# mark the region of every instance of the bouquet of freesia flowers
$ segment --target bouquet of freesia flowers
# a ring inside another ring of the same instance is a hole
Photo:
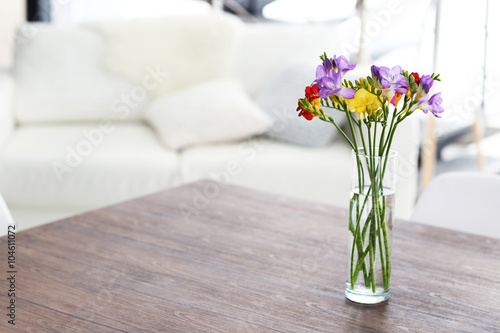
[[[395,177],[388,174],[396,154],[391,149],[394,134],[399,124],[419,109],[426,113],[430,112],[438,119],[443,111],[441,93],[429,94],[434,81],[439,81],[439,75],[421,75],[404,71],[399,65],[392,68],[371,66],[371,76],[359,78],[354,83],[343,79],[344,75],[355,68],[357,64],[350,64],[344,56],[329,58],[324,53],[321,57],[322,64],[317,67],[314,83],[305,89],[305,98],[299,99],[298,107],[299,115],[309,120],[316,117],[335,126],[351,146],[356,167],[351,192],[349,229],[351,237],[349,271],[346,292],[346,296],[352,300],[369,303],[375,303],[388,299],[391,263],[390,259],[392,236],[392,225],[395,184]],[[345,113],[351,133],[351,139],[325,111],[326,108]],[[367,300],[365,295],[376,295],[375,299]],[[361,272],[363,278],[359,279]]]
[[[385,135],[381,135],[379,147],[390,148],[392,137],[398,124],[419,108],[425,113],[430,112],[438,118],[443,111],[441,93],[430,96],[429,92],[434,82],[440,80],[438,75],[424,75],[420,78],[418,73],[409,74],[398,66],[392,68],[372,66],[371,71],[372,77],[361,78],[353,83],[349,81],[343,80],[344,75],[355,68],[357,64],[350,64],[344,56],[329,58],[324,53],[321,57],[323,64],[318,66],[316,72],[316,78],[311,86],[306,87],[305,92],[306,97],[299,100],[298,113],[309,121],[318,116],[321,120],[334,124],[356,152],[358,146],[356,142],[352,142],[338,126],[331,117],[324,113],[322,107],[332,108],[346,113],[347,119],[354,135],[354,124],[361,130],[363,123],[368,127],[381,125]],[[404,104],[398,111],[398,104],[404,96]],[[354,118],[350,112],[358,113],[358,119]],[[393,112],[388,109],[391,103],[394,107]],[[391,122],[389,128],[387,128],[389,117]]]

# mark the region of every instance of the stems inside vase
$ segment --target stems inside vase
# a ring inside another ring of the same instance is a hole
[[[392,225],[394,202],[395,162],[397,155],[393,150],[382,156],[378,156],[380,148],[369,146],[358,149],[358,153],[353,151],[353,182],[350,206],[349,228],[350,232],[350,255],[347,287],[351,292],[377,295],[382,294],[388,294],[390,285]],[[372,136],[368,134],[368,144],[373,143]]]

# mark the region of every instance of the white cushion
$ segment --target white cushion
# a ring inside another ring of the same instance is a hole
[[[329,144],[338,133],[338,131],[333,124],[324,122],[317,118],[309,121],[302,117],[298,117],[297,107],[299,98],[304,98],[305,94],[305,87],[310,85],[315,78],[317,62],[313,64],[309,63],[298,63],[284,67],[280,72],[267,83],[256,97],[257,104],[267,113],[272,117],[273,121],[271,128],[265,135],[266,137],[281,141],[309,147],[319,147]],[[345,113],[335,110],[324,108],[324,112],[330,115],[340,127],[347,122]]]
[[[235,38],[241,22],[233,17],[214,15],[182,15],[160,18],[97,22],[88,25],[101,32],[108,40],[105,62],[109,69],[132,80],[138,84],[142,83],[146,68],[151,67],[157,69],[161,76],[161,81],[159,86],[152,90],[157,96],[164,95],[174,90],[184,88],[192,84],[228,75],[234,56]]]
[[[205,82],[154,100],[145,113],[145,117],[155,129],[165,146],[174,149],[178,149],[193,145],[235,140],[248,137],[266,131],[270,125],[270,118],[251,100],[243,89],[239,81],[231,79],[222,79]]]
[[[16,45],[16,57],[14,67],[14,74],[17,86],[15,105],[15,112],[18,122],[25,123],[82,120],[100,120],[104,118],[125,118],[131,120],[140,118],[141,104],[147,99],[140,87],[136,88],[133,83],[106,70],[102,64],[104,48],[104,39],[95,32],[80,27],[57,27],[38,24],[29,28],[36,33],[28,39],[18,35],[19,41]]]
[[[42,207],[46,209],[64,207],[75,207],[96,208],[164,189],[176,184],[176,171],[178,167],[178,159],[176,154],[162,146],[150,128],[143,124],[126,124],[116,123],[111,126],[101,123],[76,125],[31,125],[21,126],[13,135],[7,146],[0,155],[0,191],[9,205],[20,207]]]
[[[208,179],[289,195],[308,200],[313,200],[345,207],[349,202],[350,179],[350,147],[342,142],[319,148],[307,148],[265,139],[253,139],[235,143],[193,147],[181,152],[180,159],[181,178],[187,182],[202,179]]]
[[[351,163],[351,147],[343,141],[335,141],[327,146],[316,148],[309,148],[263,139],[253,139],[234,143],[192,147],[180,152],[180,175],[184,182],[206,179],[254,188],[304,199],[308,202],[316,201],[342,207],[347,208],[349,203],[352,168]],[[413,196],[409,194],[408,186],[405,182],[396,193],[396,217],[407,218],[410,213],[409,205]]]
[[[335,54],[348,56],[357,49],[353,42],[354,29],[346,29],[341,25],[320,24],[316,25],[295,25],[271,23],[267,24],[246,24],[237,41],[236,61],[233,70],[235,76],[241,79],[246,89],[252,97],[259,93],[266,83],[287,65],[291,65],[301,62],[320,64],[319,56],[326,51],[331,58]],[[315,79],[313,71],[311,81]]]

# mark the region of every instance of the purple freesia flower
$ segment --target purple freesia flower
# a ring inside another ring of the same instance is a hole
[[[316,82],[319,82],[324,77],[329,75],[333,70],[333,65],[331,61],[327,58],[324,62],[323,65],[319,65],[317,68],[316,73]]]
[[[372,77],[379,86],[380,84],[380,79],[381,81],[380,74],[380,70],[378,66],[372,65],[371,69]]]
[[[391,69],[384,66],[382,66],[375,69],[375,74],[378,69],[378,77],[383,88],[387,89],[388,100],[392,100],[396,92],[404,94],[408,93],[409,87],[408,82],[406,78],[401,74],[401,66],[395,66]],[[372,74],[374,73],[374,69],[372,65]]]
[[[331,95],[334,94],[341,97],[348,99],[352,99],[356,91],[351,88],[342,87],[342,77],[341,73],[338,73],[333,71],[329,76],[325,76],[321,78],[321,79],[317,84],[320,89],[319,92],[319,97],[323,98],[327,98]]]
[[[420,79],[418,88],[417,93],[418,97],[422,97],[427,94],[430,90],[432,86],[434,81],[431,77],[430,75],[423,75]]]
[[[344,57],[346,56],[341,56],[337,58],[335,54],[334,56],[334,61],[337,68],[337,72],[340,72],[343,77],[347,71],[354,70],[357,64],[349,64],[348,60]]]
[[[426,95],[421,98],[416,105],[412,107],[410,111],[413,111],[417,109],[420,109],[426,114],[430,111],[435,117],[440,118],[442,117],[439,114],[443,112],[444,108],[440,105],[442,102],[441,92],[434,94],[433,96],[429,98],[429,94]]]
[[[323,65],[318,66],[316,72],[316,79],[315,81],[319,89],[319,98],[327,98],[333,94],[348,99],[353,99],[355,92],[355,90],[351,88],[342,87],[342,78],[345,73],[355,68],[356,64],[350,64],[343,55],[338,58],[334,55],[334,64],[329,58],[325,59]]]

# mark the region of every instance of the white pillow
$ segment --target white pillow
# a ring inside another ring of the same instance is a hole
[[[88,26],[98,31],[107,37],[108,42],[105,57],[105,64],[111,71],[132,80],[138,84],[142,84],[148,68],[152,68],[159,72],[159,85],[150,91],[156,96],[164,96],[179,89],[187,88],[191,85],[213,79],[227,77],[235,57],[233,53],[237,34],[242,23],[237,18],[227,15],[221,16],[213,14],[209,15],[188,15],[172,16],[161,18],[143,18],[127,20],[108,21],[88,23]]]
[[[16,85],[15,104],[15,115],[19,123],[71,121],[99,121],[105,118],[136,120],[140,119],[143,106],[148,98],[147,93],[137,90],[142,87],[105,69],[102,65],[102,59],[105,48],[105,39],[93,31],[79,27],[61,27],[44,24],[28,24],[18,30],[18,39],[23,42],[16,43],[16,59],[13,67]],[[22,33],[27,30],[36,32],[32,39],[23,38]],[[132,99],[131,104],[124,101],[126,94]]]
[[[318,24],[312,25],[272,23],[264,24],[244,24],[241,34],[238,34],[235,61],[233,71],[234,75],[241,79],[250,96],[255,97],[269,78],[277,74],[283,66],[292,65],[298,62],[320,61],[319,56],[325,52],[332,58],[334,54],[349,57],[350,53],[357,53],[357,48],[353,43],[355,31],[352,26],[345,26],[341,24]]]
[[[236,140],[245,138],[265,132],[270,126],[271,120],[250,98],[244,90],[239,81],[232,79],[219,79],[205,82],[154,100],[145,113],[146,120],[153,126],[164,145],[173,149],[179,149],[193,145]]]
[[[285,67],[265,85],[256,97],[256,102],[273,120],[272,126],[264,136],[280,141],[307,147],[321,147],[330,144],[338,133],[338,131],[333,124],[324,122],[317,118],[309,121],[302,117],[298,117],[297,107],[299,98],[304,98],[305,91],[305,87],[311,84],[315,77],[315,71],[319,61],[312,63],[298,63]],[[347,121],[345,113],[332,109],[324,108],[324,111],[332,117],[339,126],[343,126]]]

